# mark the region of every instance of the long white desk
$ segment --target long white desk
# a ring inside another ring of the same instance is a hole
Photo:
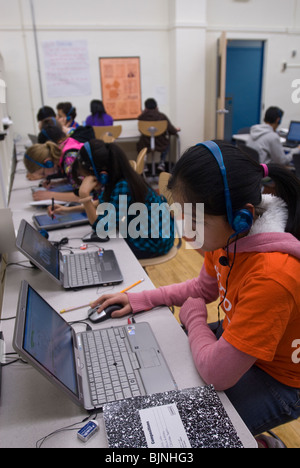
[[[28,448],[35,447],[37,441],[52,432],[75,423],[77,428],[84,426],[82,421],[88,414],[78,407],[28,364],[16,363],[3,368],[2,373],[3,378],[0,411],[0,448],[21,447]],[[135,288],[135,292],[154,287],[152,283],[132,253],[123,239],[112,239],[102,247],[115,250],[124,278],[124,283],[115,287],[97,288],[84,288],[78,291],[65,291],[61,288],[44,273],[36,269],[25,269],[12,265],[7,267],[5,289],[3,301],[2,319],[14,317],[16,313],[19,289],[22,279],[26,279],[37,292],[58,311],[64,308],[86,303],[106,292],[116,292],[144,277],[144,282]],[[136,321],[149,321],[180,390],[205,384],[194,367],[187,336],[182,329],[168,308],[162,307],[136,316]],[[24,174],[20,173],[21,164],[19,162],[10,204],[13,213],[14,225],[17,230],[22,217],[31,222],[32,215],[37,211],[28,205],[31,199],[30,182],[26,181]],[[97,418],[101,430],[86,444],[78,440],[75,431],[64,431],[56,434],[46,440],[42,447],[83,448],[107,447],[104,424],[101,413]],[[244,446],[252,448],[256,447],[256,442],[225,395],[221,392],[219,395],[224,406],[233,423]],[[63,237],[70,237],[69,245],[73,247],[81,245],[80,238],[91,230],[89,225],[50,233],[50,240],[58,240]],[[0,321],[0,329],[3,331],[6,345],[6,353],[13,352],[12,344],[14,320]],[[69,321],[86,319],[87,308],[64,314],[65,319]],[[108,321],[92,327],[107,327],[127,323],[127,317]],[[9,256],[9,263],[24,261],[25,257],[18,251]],[[75,324],[76,330],[85,330],[85,325]]]

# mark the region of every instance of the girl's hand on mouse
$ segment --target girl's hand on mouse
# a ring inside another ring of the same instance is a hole
[[[99,314],[110,305],[118,304],[122,304],[123,308],[119,310],[112,313],[112,318],[116,318],[124,316],[132,313],[132,310],[127,294],[123,293],[117,293],[115,294],[107,294],[102,296],[98,299],[95,302],[91,303],[91,308],[95,308],[95,307],[99,306],[98,311]]]

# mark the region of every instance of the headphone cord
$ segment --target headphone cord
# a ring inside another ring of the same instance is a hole
[[[225,292],[223,299],[222,299],[218,305],[218,324],[216,330],[218,330],[221,324],[220,313],[220,308],[221,306],[224,302],[226,298],[228,289],[229,278],[233,267],[235,262],[237,245],[237,237],[234,242],[234,253],[232,262],[230,265],[229,273],[228,274],[226,279]],[[230,237],[227,242],[226,249],[227,255],[227,259],[229,259],[229,245]]]

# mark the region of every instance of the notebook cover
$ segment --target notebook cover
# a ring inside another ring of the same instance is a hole
[[[172,391],[145,396],[137,397],[106,404],[103,409],[103,413],[109,448],[148,448],[139,411],[147,408],[175,403],[188,438],[191,448],[244,448],[227,413],[213,386],[205,386],[177,391]]]

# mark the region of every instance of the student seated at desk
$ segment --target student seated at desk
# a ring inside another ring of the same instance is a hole
[[[34,201],[37,201],[54,198],[64,201],[78,201],[78,187],[75,183],[72,176],[72,168],[77,156],[78,152],[83,145],[83,143],[81,143],[71,137],[66,136],[60,124],[54,119],[45,119],[42,123],[42,129],[38,138],[40,145],[34,145],[28,149],[24,159],[25,166],[29,164],[28,156],[32,159],[37,161],[39,151],[43,148],[43,144],[50,142],[56,145],[59,151],[49,153],[48,157],[56,169],[58,174],[62,178],[66,178],[69,184],[73,186],[73,192],[59,193],[47,191],[38,191],[33,194]],[[46,189],[49,184],[46,183]],[[35,169],[38,169],[37,164]]]
[[[47,118],[56,118],[56,116],[55,112],[53,108],[48,106],[43,106],[43,107],[39,109],[37,116],[38,126],[39,130],[41,130],[42,126],[42,121]]]
[[[97,223],[105,218],[110,226],[114,229],[124,232],[121,226],[125,221],[128,234],[125,240],[137,258],[153,258],[167,253],[172,247],[174,243],[174,221],[168,210],[165,199],[152,190],[145,182],[132,168],[124,152],[115,143],[107,144],[100,140],[92,140],[82,147],[78,155],[77,161],[73,168],[79,176],[84,177],[79,189],[80,200],[86,212],[91,225],[97,233]],[[131,221],[135,218],[134,214],[129,214],[130,206],[133,210],[133,203],[139,203],[147,209],[146,220],[147,227],[145,232],[140,227],[141,235],[135,238],[129,228]],[[162,206],[162,212],[158,222],[158,232],[151,237],[151,219],[152,209]],[[112,208],[111,212],[98,215],[96,211],[97,206],[103,203],[110,203]],[[49,215],[59,212],[78,211],[79,207],[60,207],[56,205],[53,212],[50,208]],[[169,229],[163,234],[163,222],[164,216],[168,217]],[[98,200],[96,203],[90,193],[98,191]],[[116,227],[114,221],[114,215],[116,215]],[[103,235],[98,237],[107,237]]]
[[[26,152],[24,156],[24,164],[27,170],[26,176],[28,180],[37,180],[46,179],[47,177],[57,173],[58,169],[57,163],[61,156],[61,151],[59,147],[53,142],[50,141],[44,144],[35,144],[29,147]]]
[[[74,130],[75,129],[79,127],[79,124],[75,121],[77,113],[76,112],[76,108],[73,107],[72,103],[68,102],[62,102],[57,104],[57,113],[56,117],[58,121],[61,125],[66,134],[68,134]]]
[[[163,134],[156,137],[155,140],[155,145],[156,151],[161,152],[161,159],[159,164],[158,169],[161,172],[165,171],[165,164],[166,158],[168,154],[170,146],[169,135],[176,135],[180,130],[180,128],[176,128],[170,121],[167,116],[159,111],[156,100],[152,98],[150,98],[145,101],[145,108],[141,115],[138,118],[138,120],[145,121],[161,121],[166,120],[168,123],[167,131]],[[150,150],[150,137],[142,134],[137,144],[137,151],[139,152],[146,147]]]
[[[252,126],[250,130],[250,134],[247,143],[248,146],[258,151],[260,163],[269,164],[271,162],[288,166],[292,159],[292,152],[286,154],[285,152],[279,136],[276,131],[280,125],[284,112],[277,107],[270,107],[265,114],[264,123]]]
[[[100,100],[92,100],[90,104],[90,107],[91,115],[87,117],[86,121],[86,125],[89,126],[112,126],[113,124],[113,118],[109,115],[106,112],[103,102]]]
[[[300,182],[291,172],[277,165],[261,165],[248,157],[237,148],[223,142],[207,142],[189,149],[176,164],[169,186],[175,201],[182,203],[204,203],[204,241],[205,261],[198,278],[182,283],[139,293],[104,295],[92,304],[100,312],[109,305],[123,303],[123,309],[113,313],[113,318],[150,309],[162,305],[181,307],[180,319],[187,331],[195,364],[202,378],[209,384],[213,384],[217,390],[225,392],[254,436],[300,417],[300,367],[299,363],[300,315]],[[219,299],[225,317],[222,323],[208,325],[206,304]],[[275,181],[277,196],[261,194],[262,179],[268,175]]]

